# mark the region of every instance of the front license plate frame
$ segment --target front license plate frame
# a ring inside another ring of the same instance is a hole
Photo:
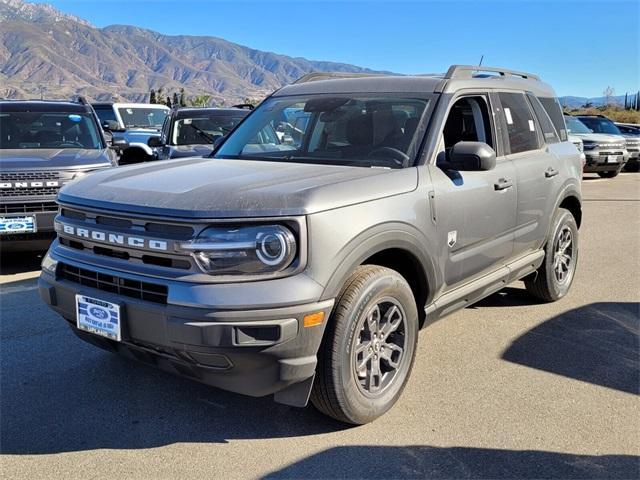
[[[122,324],[121,305],[116,303],[111,302],[81,294],[76,294],[76,326],[80,330],[120,342],[122,339]]]

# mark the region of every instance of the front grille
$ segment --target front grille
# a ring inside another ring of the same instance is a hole
[[[13,214],[32,213],[57,212],[58,207],[55,202],[37,202],[35,203],[14,203],[0,204],[0,214]]]
[[[58,186],[46,186],[44,187],[32,187],[18,188],[4,189],[0,190],[0,197],[13,197],[48,196],[56,196],[60,187]]]
[[[98,231],[107,235],[130,236],[166,242],[169,247],[164,250],[132,247],[124,239],[117,243],[113,241],[66,233],[59,225],[57,228],[59,241],[64,247],[82,251],[96,256],[98,262],[100,257],[108,257],[120,261],[119,270],[138,272],[143,265],[171,269],[182,274],[186,271],[200,272],[189,252],[180,252],[176,247],[179,242],[192,240],[198,227],[182,223],[168,222],[160,222],[153,220],[114,214],[110,212],[96,212],[77,209],[62,205],[58,219],[61,223],[71,225],[76,229],[85,228],[89,231]],[[167,269],[166,273],[172,275]]]
[[[36,171],[31,172],[8,172],[0,173],[0,181],[3,182],[27,181],[52,180],[57,180],[60,178],[60,174],[58,172]]]
[[[127,279],[112,275],[104,274],[73,266],[60,262],[57,268],[57,278],[69,281],[84,286],[128,297],[160,304],[166,304],[168,295],[168,286]]]
[[[60,173],[47,171],[34,171],[32,172],[8,172],[0,173],[0,183],[28,182],[43,182],[60,181]],[[5,197],[45,196],[53,196],[57,195],[60,186],[48,186],[40,186],[12,187],[0,189],[0,198]]]
[[[620,150],[625,148],[625,144],[615,143],[606,143],[608,144],[602,143],[603,144],[598,144],[599,149],[616,150]]]
[[[96,255],[104,256],[126,260],[131,260],[136,261],[139,259],[132,257],[129,251],[111,248],[109,246],[95,245],[88,244],[86,247],[83,241],[73,240],[63,237],[59,237],[59,241],[63,246],[77,250],[90,251]],[[143,254],[139,260],[144,264],[153,265],[176,269],[187,270],[191,269],[191,262],[187,260],[148,254]]]

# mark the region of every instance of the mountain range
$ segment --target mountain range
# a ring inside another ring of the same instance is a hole
[[[212,36],[167,35],[134,26],[116,25],[99,28],[83,19],[61,12],[48,4],[35,4],[19,0],[0,0],[0,98],[30,98],[69,99],[81,94],[91,100],[147,102],[151,89],[163,89],[164,94],[171,94],[184,88],[188,97],[208,94],[211,103],[218,105],[238,103],[248,99],[258,99],[312,71],[328,71],[362,73],[382,73],[349,64],[296,58],[246,47]],[[595,106],[604,104],[605,97],[590,98],[568,96],[559,98],[562,104],[570,108],[579,107],[589,102]],[[614,97],[615,103],[622,104],[625,96]]]
[[[171,36],[133,26],[115,25],[99,28],[80,18],[61,12],[50,5],[29,3],[22,0],[0,0],[0,98],[48,98],[69,99],[76,95],[82,95],[92,100],[108,101],[112,100],[147,101],[150,89],[162,88],[164,93],[172,93],[184,87],[188,96],[210,94],[214,104],[236,103],[247,98],[260,99],[270,92],[312,71],[329,71],[367,73],[373,70],[347,64],[296,58],[250,48],[212,36]]]

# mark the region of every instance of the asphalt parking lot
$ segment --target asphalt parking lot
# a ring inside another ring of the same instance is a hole
[[[4,478],[301,478],[640,478],[640,174],[623,174],[609,181],[590,176],[584,180],[584,220],[580,233],[581,249],[577,275],[571,294],[556,304],[537,304],[525,294],[520,282],[422,331],[413,375],[398,405],[373,424],[349,428],[321,416],[311,408],[297,409],[275,404],[269,398],[255,399],[224,392],[135,364],[80,342],[63,322],[38,299],[36,284],[38,255],[15,255],[2,257],[1,289],[0,475]]]

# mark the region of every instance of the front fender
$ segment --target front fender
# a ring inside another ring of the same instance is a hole
[[[131,149],[136,148],[143,150],[145,154],[151,157],[154,157],[154,153],[153,149],[146,144],[141,142],[131,142],[133,143],[129,143],[129,148],[128,146],[127,150]]]
[[[433,287],[438,284],[436,265],[428,252],[432,251],[427,239],[412,227],[405,224],[388,223],[377,225],[361,233],[345,245],[335,260],[337,267],[327,282],[322,297],[324,299],[335,298],[338,294],[352,272],[368,258],[383,251],[391,249],[401,250],[411,256],[421,270],[428,286],[427,303],[431,301],[435,289]]]

